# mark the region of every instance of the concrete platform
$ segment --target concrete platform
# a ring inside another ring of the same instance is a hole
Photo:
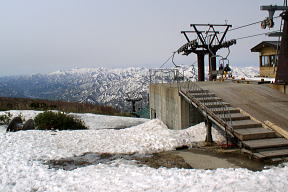
[[[222,98],[226,102],[230,103],[234,107],[242,109],[257,119],[263,122],[267,120],[288,131],[288,95],[280,92],[272,88],[267,85],[249,84],[244,84],[234,83],[230,81],[223,82],[196,82],[201,88],[209,90],[211,93],[215,93],[216,96]]]

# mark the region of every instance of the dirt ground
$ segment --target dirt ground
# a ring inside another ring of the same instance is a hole
[[[229,168],[246,168],[253,171],[258,171],[264,169],[265,164],[259,160],[251,159],[247,156],[242,154],[239,149],[223,149],[216,145],[214,146],[195,146],[189,149],[182,149],[173,151],[142,155],[138,154],[112,154],[86,153],[82,155],[63,159],[55,160],[51,160],[43,163],[48,164],[50,168],[69,170],[72,170],[77,168],[91,165],[95,165],[101,163],[108,164],[113,162],[114,160],[121,159],[132,161],[140,166],[148,166],[154,168],[158,168],[162,167],[171,168],[198,169],[206,169]]]
[[[182,157],[176,153],[172,152],[162,152],[160,153],[155,153],[149,156],[145,157],[137,158],[136,156],[135,160],[137,161],[137,164],[143,164],[153,168],[158,168],[162,167],[171,168],[179,168],[190,169],[192,168],[189,163],[186,162],[183,157]]]

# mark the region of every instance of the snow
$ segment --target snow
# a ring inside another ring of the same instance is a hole
[[[237,78],[254,78],[255,76],[259,76],[259,67],[232,67],[232,72],[233,76],[235,76]]]
[[[84,121],[86,126],[90,129],[107,129],[111,128],[114,129],[121,128],[125,128],[141,124],[148,121],[148,119],[139,118],[123,117],[115,116],[97,115],[88,113],[79,115],[77,114],[73,114],[72,112],[71,116],[72,115],[79,118]]]
[[[287,183],[288,169],[287,164],[258,172],[253,172],[246,169],[220,169],[212,170],[190,169],[172,169],[162,168],[156,169],[145,166],[139,166],[133,161],[118,159],[108,163],[102,163],[79,168],[69,171],[58,169],[49,169],[45,162],[50,160],[81,155],[86,152],[109,153],[139,153],[141,154],[172,150],[179,146],[192,144],[194,142],[203,141],[205,129],[204,122],[184,130],[170,130],[158,119],[146,121],[145,123],[129,128],[119,130],[109,129],[103,129],[97,130],[96,126],[92,126],[93,122],[99,126],[103,127],[96,117],[93,121],[93,117],[88,114],[76,114],[89,124],[91,129],[87,130],[71,131],[22,131],[11,133],[6,133],[0,132],[0,191],[3,192],[29,192],[33,191],[42,192],[46,191],[61,192],[71,192],[114,191],[128,192],[141,191],[190,191],[283,191],[287,191]],[[26,117],[32,117],[39,112],[31,111],[20,111]],[[220,143],[223,138],[214,130],[213,135]],[[108,121],[114,117],[106,117]],[[14,115],[18,111],[13,111]]]

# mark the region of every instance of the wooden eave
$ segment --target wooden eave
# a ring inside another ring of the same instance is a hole
[[[259,44],[252,48],[251,47],[251,52],[262,52],[260,51],[264,48],[270,47],[271,48],[277,49],[277,44],[279,44],[279,43],[275,41],[276,42],[270,42],[264,41],[260,43]]]

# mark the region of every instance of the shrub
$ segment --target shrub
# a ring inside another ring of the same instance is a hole
[[[9,124],[10,120],[11,120],[12,114],[8,112],[8,113],[3,114],[5,115],[0,115],[0,125],[7,124]]]
[[[35,122],[36,129],[45,130],[51,130],[55,129],[60,130],[70,130],[87,129],[82,121],[73,117],[60,112],[57,112],[47,111],[37,115],[34,120]]]

